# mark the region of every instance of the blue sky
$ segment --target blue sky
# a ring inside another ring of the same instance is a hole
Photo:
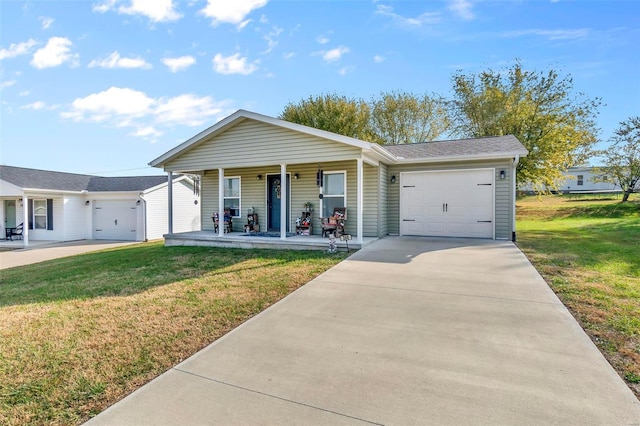
[[[108,176],[158,174],[163,172],[146,166],[151,160],[240,108],[272,116],[280,114],[286,104],[326,92],[369,99],[384,90],[451,95],[451,77],[454,72],[476,73],[486,69],[502,70],[519,58],[525,68],[540,71],[554,69],[573,78],[574,90],[603,100],[598,122],[604,142],[621,121],[640,112],[640,1],[551,1],[547,0],[525,1],[398,1],[194,0],[188,1],[154,0],[34,1],[1,0],[0,11],[0,161],[7,165]]]

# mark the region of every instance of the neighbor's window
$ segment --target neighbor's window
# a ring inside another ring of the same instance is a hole
[[[605,174],[602,178],[603,182],[607,182],[608,180],[608,176],[606,175]]]
[[[582,175],[577,175],[577,185],[579,186],[583,186],[583,184],[584,176]]]
[[[233,177],[231,178],[224,178],[224,206],[225,210],[229,209],[232,217],[241,217],[241,204],[240,177]]]
[[[47,204],[46,200],[33,200],[33,212],[34,218],[33,216],[34,229],[47,229]]]
[[[332,215],[335,207],[346,207],[346,172],[324,172],[323,179],[322,217],[328,217]]]

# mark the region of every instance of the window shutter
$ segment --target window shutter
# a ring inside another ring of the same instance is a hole
[[[33,201],[32,199],[28,199],[28,229],[34,229],[33,218]]]
[[[47,229],[49,230],[53,230],[53,199],[47,199]]]

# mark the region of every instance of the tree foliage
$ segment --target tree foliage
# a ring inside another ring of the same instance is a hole
[[[597,130],[595,121],[600,103],[599,99],[587,99],[581,94],[573,95],[573,83],[571,77],[560,77],[556,71],[550,69],[547,73],[524,70],[521,63],[517,62],[503,73],[490,70],[468,75],[458,73],[453,76],[454,99],[450,103],[454,133],[464,137],[498,136],[512,134],[518,138],[529,151],[528,156],[521,159],[518,165],[518,184],[531,182],[536,189],[555,188],[567,168],[581,163],[586,159],[597,139]]]
[[[404,92],[391,92],[389,93],[381,93],[380,97],[371,101],[372,110],[371,121],[373,132],[381,143],[393,145],[426,142],[434,140],[448,130],[449,120],[445,102],[439,97],[435,95],[424,95],[418,96]]]
[[[309,98],[296,103],[289,103],[281,114],[280,119],[380,144],[399,144],[432,141],[445,132],[449,124],[445,103],[440,97],[426,95],[418,96],[408,93],[394,92],[386,93],[382,92],[378,98],[374,98],[368,103],[359,99],[352,99],[334,94],[327,94]]]
[[[301,100],[298,104],[291,103],[287,104],[280,116],[281,119],[292,122],[358,139],[371,140],[370,117],[371,112],[369,106],[364,100],[352,99],[334,94],[325,94]]]
[[[599,174],[602,175],[612,176],[614,183],[622,188],[623,192],[623,202],[627,201],[630,195],[635,192],[640,192],[640,116],[635,116],[623,121],[615,131],[611,139],[611,145],[608,149],[600,152],[604,159],[604,166],[599,169]]]

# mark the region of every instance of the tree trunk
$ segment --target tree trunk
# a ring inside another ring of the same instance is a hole
[[[631,193],[631,192],[626,191],[623,193],[623,197],[621,202],[625,202],[628,201],[629,197]]]

